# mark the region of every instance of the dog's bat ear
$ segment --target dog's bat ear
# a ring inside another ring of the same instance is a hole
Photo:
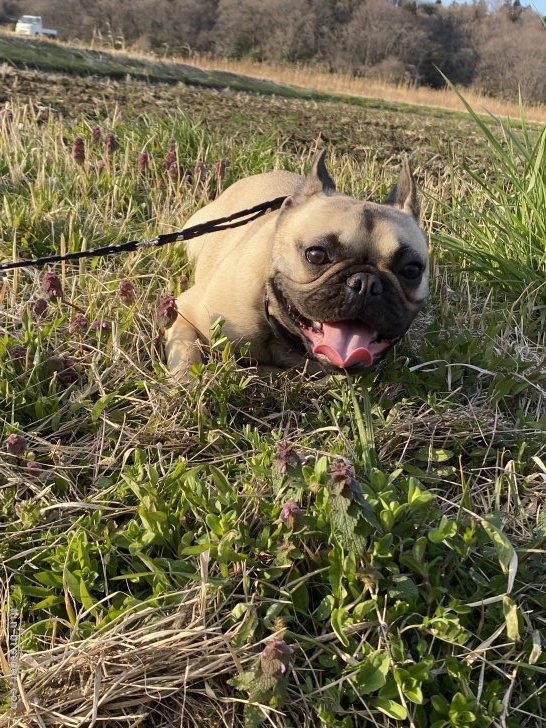
[[[402,163],[402,167],[398,181],[383,203],[397,208],[412,215],[417,220],[419,220],[420,208],[415,181],[407,157],[405,157]]]
[[[303,202],[310,197],[321,192],[328,195],[336,191],[334,182],[330,176],[325,164],[326,150],[322,150],[316,158],[311,169],[305,178],[302,187],[293,195],[287,198],[283,204],[283,207],[288,207]]]
[[[316,158],[310,171],[306,177],[302,192],[306,196],[310,196],[322,192],[326,194],[335,192],[335,184],[328,171],[325,164],[326,150],[322,150]]]

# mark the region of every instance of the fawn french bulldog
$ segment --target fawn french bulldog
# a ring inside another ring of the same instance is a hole
[[[419,207],[415,183],[408,162],[404,161],[397,184],[382,204],[358,200],[337,192],[320,153],[307,177],[280,170],[240,179],[188,220],[187,227],[225,216],[279,196],[287,195],[282,207],[236,229],[207,234],[186,243],[189,260],[195,265],[195,284],[177,298],[179,317],[167,333],[168,364],[175,374],[184,378],[192,364],[202,360],[201,344],[206,344],[211,324],[219,318],[224,319],[223,333],[236,345],[250,343],[249,356],[267,369],[295,367],[310,359],[326,370],[355,369],[372,366],[403,336],[427,298],[429,273],[427,240],[419,225]]]

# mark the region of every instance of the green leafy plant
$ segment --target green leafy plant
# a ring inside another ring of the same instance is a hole
[[[509,728],[538,725],[544,718],[542,628],[544,617],[544,520],[541,507],[545,468],[543,374],[536,344],[536,320],[519,319],[520,340],[506,334],[516,310],[507,308],[504,290],[484,291],[484,271],[461,270],[451,251],[435,251],[432,300],[419,323],[383,366],[360,377],[339,374],[322,381],[286,372],[273,379],[261,378],[249,362],[240,360],[216,321],[205,361],[193,369],[194,386],[187,388],[172,381],[163,362],[164,329],[176,314],[174,299],[190,277],[183,248],[174,247],[52,270],[44,275],[12,275],[0,293],[6,313],[0,334],[0,535],[0,559],[6,583],[0,597],[4,613],[18,615],[10,632],[21,656],[16,667],[26,697],[18,708],[29,722],[52,710],[68,724],[98,718],[115,728],[141,718],[149,723],[213,725],[228,712],[234,726],[284,725],[443,727],[505,725]],[[12,122],[0,135],[4,214],[0,219],[3,256],[25,256],[149,236],[179,224],[234,176],[279,166],[301,171],[309,160],[297,147],[276,149],[269,135],[245,143],[182,114],[100,119],[101,134],[115,133],[118,145],[102,146],[94,118],[71,125],[52,116],[45,120],[14,104]],[[339,154],[344,189],[388,189],[392,171]],[[1,679],[3,722],[13,720],[12,678]],[[483,184],[470,178],[468,194],[479,204],[487,202]],[[495,172],[469,137],[482,178]],[[438,193],[449,170],[443,167],[428,182]],[[316,119],[317,108],[289,107],[298,125],[303,112]],[[357,149],[361,135],[347,123],[348,144]],[[213,176],[218,160],[226,160],[225,179]],[[449,209],[440,211],[445,230],[454,223]],[[281,104],[275,124],[286,123],[287,107]]]

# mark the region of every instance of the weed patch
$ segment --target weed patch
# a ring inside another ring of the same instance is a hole
[[[544,724],[544,573],[546,456],[544,370],[535,320],[508,304],[504,288],[484,289],[484,272],[461,266],[457,250],[434,250],[434,291],[420,322],[384,365],[358,379],[339,375],[322,382],[285,373],[271,382],[237,362],[220,325],[214,333],[209,361],[194,368],[195,388],[174,386],[163,364],[162,339],[172,300],[191,276],[181,247],[43,270],[11,272],[2,282],[1,380],[0,553],[4,578],[2,619],[2,726],[61,725],[193,725],[362,726],[535,726]],[[272,135],[227,140],[222,124],[183,113],[80,119],[72,125],[52,113],[43,118],[30,107],[14,104],[1,125],[0,183],[4,197],[0,249],[5,260],[119,242],[179,228],[188,215],[238,176],[277,167],[301,170],[308,158],[294,144],[289,154],[271,143]],[[333,166],[345,190],[381,195],[396,173],[365,152],[358,160],[338,149]],[[450,186],[450,168],[437,165],[437,151],[423,146],[417,171],[429,195],[426,225],[455,239],[453,218],[437,202]],[[478,178],[467,181],[467,201],[483,202],[484,187]],[[321,111],[305,106],[311,136],[322,122]],[[358,122],[347,113],[348,145],[357,146]],[[481,170],[488,138],[471,149]],[[280,129],[286,129],[286,107],[272,103]],[[16,654],[16,702],[8,659]],[[396,155],[398,148],[385,146],[381,155]]]

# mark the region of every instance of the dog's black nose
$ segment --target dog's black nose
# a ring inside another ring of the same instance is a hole
[[[355,291],[359,295],[364,296],[368,294],[372,296],[379,296],[383,291],[383,286],[379,278],[371,274],[362,271],[351,275],[347,280],[347,285]]]

